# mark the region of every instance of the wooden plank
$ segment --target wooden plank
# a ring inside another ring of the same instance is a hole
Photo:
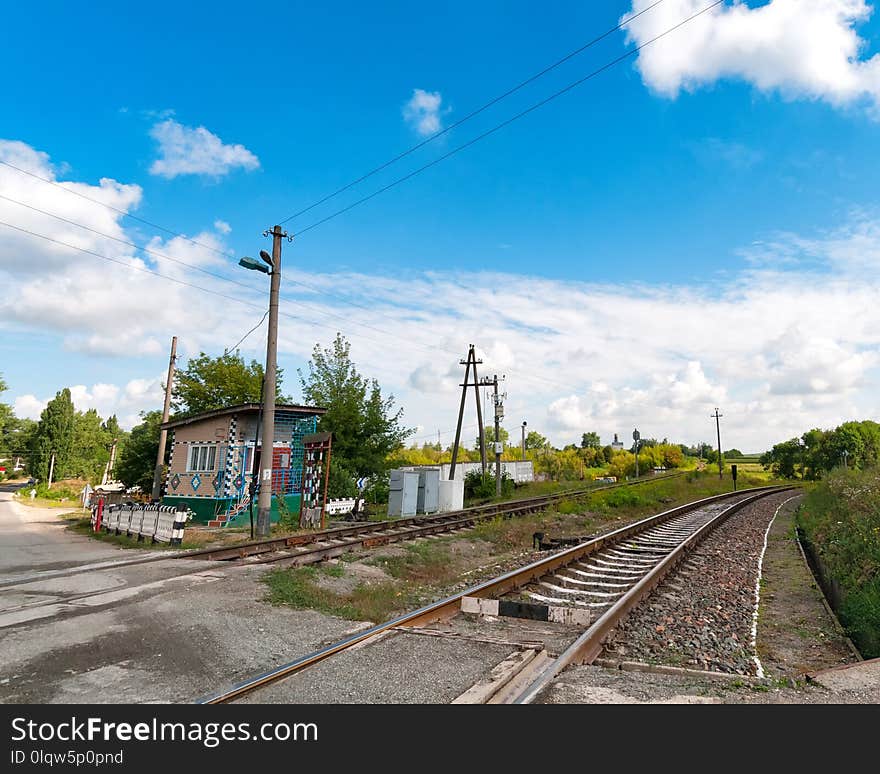
[[[535,658],[538,652],[536,649],[516,650],[492,669],[487,677],[480,681],[453,700],[451,704],[486,704],[499,691],[503,688]]]

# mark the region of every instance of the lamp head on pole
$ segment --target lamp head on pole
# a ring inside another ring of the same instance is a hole
[[[262,260],[271,267],[274,268],[274,263],[269,253],[265,250],[261,249],[259,254]]]
[[[261,263],[250,257],[246,256],[239,259],[239,265],[248,269],[260,271],[267,274],[270,273],[269,269]]]

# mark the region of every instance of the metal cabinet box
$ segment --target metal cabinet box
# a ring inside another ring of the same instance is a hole
[[[388,511],[388,517],[415,515],[417,511],[419,482],[419,474],[415,472],[399,470],[391,470],[390,477]]]
[[[437,512],[439,508],[439,492],[440,472],[440,468],[432,469],[419,470],[419,484],[417,504],[417,512],[429,514]]]

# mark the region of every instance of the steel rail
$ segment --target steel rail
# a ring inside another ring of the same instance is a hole
[[[685,475],[683,471],[662,476],[566,491],[499,503],[490,503],[434,515],[427,515],[333,528],[307,533],[242,543],[235,546],[199,549],[176,554],[174,558],[184,559],[203,558],[219,561],[228,561],[314,543],[371,533],[448,523],[453,524],[463,518],[475,521],[502,515],[511,515],[530,512],[565,499],[623,487],[629,487]],[[444,530],[424,531],[427,535]]]
[[[239,683],[227,689],[198,700],[198,704],[219,704],[231,701],[264,686],[289,676],[364,641],[395,628],[421,626],[453,615],[460,609],[461,599],[466,596],[497,596],[524,585],[537,578],[602,548],[676,516],[702,507],[709,504],[754,493],[771,493],[792,487],[768,486],[725,493],[694,501],[616,529],[610,532],[527,565],[386,622],[371,627],[326,647]]]
[[[734,513],[763,498],[775,493],[797,488],[790,486],[776,488],[772,491],[759,492],[730,506],[697,529],[656,565],[640,580],[607,610],[556,659],[545,667],[541,672],[511,703],[518,704],[530,704],[568,665],[592,663],[602,651],[604,641],[613,629],[621,623],[635,606],[649,595],[654,589],[696,545]]]

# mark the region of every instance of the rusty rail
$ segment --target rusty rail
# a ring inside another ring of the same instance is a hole
[[[759,492],[732,505],[700,527],[665,557],[603,614],[556,659],[548,665],[511,703],[530,704],[568,665],[592,663],[601,652],[604,641],[637,604],[647,597],[684,557],[714,529],[726,520],[729,516],[756,501],[771,494],[789,490],[796,487],[775,487],[773,491]]]
[[[748,498],[749,502],[761,496],[788,489],[793,487],[768,486],[725,493],[698,500],[646,518],[540,560],[381,624],[376,625],[331,645],[237,684],[228,689],[201,699],[196,703],[205,704],[226,703],[264,686],[294,674],[325,659],[389,630],[399,627],[415,627],[446,618],[459,612],[462,596],[497,596],[527,584],[532,580],[600,549],[669,519],[712,503],[755,493],[756,497]]]
[[[536,511],[563,500],[622,487],[628,487],[684,475],[684,471],[633,481],[600,486],[595,486],[499,503],[491,503],[434,515],[426,515],[332,528],[313,532],[249,542],[227,547],[199,549],[176,554],[175,558],[188,559],[197,558],[225,561],[240,559],[306,545],[364,535],[413,528],[412,538],[462,528],[466,520],[472,525],[479,521],[501,516],[513,516]],[[332,552],[335,547],[317,548],[309,552],[316,560],[336,555],[345,551]],[[345,544],[353,548],[362,545],[369,545],[369,538],[352,542]],[[259,561],[271,562],[293,558],[287,555]],[[397,541],[389,539],[376,541],[376,545]],[[303,551],[299,556],[308,555]]]

